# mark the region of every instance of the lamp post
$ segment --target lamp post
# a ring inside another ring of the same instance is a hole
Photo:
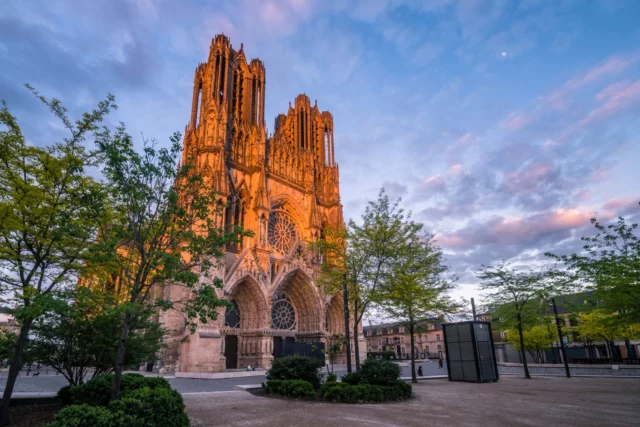
[[[552,297],[551,302],[553,307],[555,318],[558,334],[560,345],[562,357],[564,364],[567,378],[570,378],[571,376],[567,358],[566,351],[563,339],[558,313],[554,297]]]
[[[347,372],[350,373],[352,372],[350,339],[349,322],[348,296],[347,283],[346,278],[346,274],[343,274],[342,282],[343,286],[343,303],[344,307],[345,327],[346,348],[347,356]]]

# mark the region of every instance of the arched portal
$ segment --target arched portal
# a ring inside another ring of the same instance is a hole
[[[297,336],[308,335],[323,335],[324,332],[321,300],[318,291],[309,276],[300,269],[296,269],[285,276],[275,288],[272,294],[272,305],[285,296],[295,310],[295,331]]]
[[[225,332],[223,353],[226,359],[226,369],[242,368],[247,366],[268,367],[271,360],[271,341],[266,332],[269,327],[269,314],[267,297],[262,288],[252,276],[244,276],[226,290],[226,298],[232,302],[235,308],[228,310],[225,320]]]

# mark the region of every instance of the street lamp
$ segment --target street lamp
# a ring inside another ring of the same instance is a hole
[[[570,378],[571,376],[567,358],[566,351],[563,339],[558,313],[554,297],[551,297],[551,304],[553,308],[554,312],[555,318],[558,334],[560,345],[562,357],[564,364],[567,378]]]

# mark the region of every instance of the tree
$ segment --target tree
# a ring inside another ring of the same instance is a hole
[[[400,199],[392,204],[384,189],[380,189],[378,200],[369,202],[362,217],[361,225],[350,219],[345,230],[327,230],[325,238],[316,244],[325,255],[327,261],[323,266],[319,281],[329,294],[342,291],[342,276],[346,273],[350,305],[353,315],[353,340],[355,347],[356,369],[359,369],[358,327],[367,311],[379,302],[380,290],[395,260],[400,253],[403,245],[420,231],[422,226],[416,223],[399,207]]]
[[[576,327],[576,332],[587,341],[605,341],[607,350],[609,358],[613,357],[611,348],[610,341],[618,337],[615,329],[610,327],[607,321],[610,316],[603,311],[598,309],[588,312],[580,313],[578,316],[578,324]]]
[[[327,341],[327,346],[326,350],[322,350],[329,356],[329,362],[328,373],[333,375],[334,369],[334,364],[335,356],[342,351],[344,346],[347,342],[342,334],[333,334]]]
[[[640,237],[637,233],[638,224],[628,225],[623,217],[619,217],[617,222],[605,226],[598,222],[595,217],[590,220],[597,232],[594,237],[581,237],[585,244],[582,253],[560,256],[549,253],[545,254],[565,263],[569,273],[574,274],[574,279],[590,285],[595,291],[596,298],[602,301],[601,308],[609,313],[617,313],[617,323],[629,325],[640,323]]]
[[[218,297],[217,291],[222,288],[222,279],[215,274],[228,244],[235,244],[249,234],[237,226],[225,228],[222,222],[223,208],[220,195],[208,180],[199,175],[189,154],[185,153],[186,162],[177,165],[181,152],[180,133],[173,134],[169,148],[158,148],[156,143],[145,139],[142,154],[136,151],[123,124],[113,134],[106,128],[96,140],[104,165],[103,171],[111,197],[110,217],[100,225],[99,251],[102,255],[97,266],[108,269],[88,282],[112,278],[111,289],[117,289],[120,302],[121,328],[115,364],[115,377],[111,398],[118,399],[128,340],[134,320],[151,304],[161,309],[174,309],[183,311],[191,332],[195,332],[197,324],[217,319],[218,307],[231,307],[228,302]],[[185,298],[171,300],[168,290],[168,286],[183,286]]]
[[[550,349],[555,341],[557,341],[557,334],[555,335],[549,332],[551,330],[545,325],[535,325],[523,331],[523,336],[524,350],[530,354],[536,363],[544,363],[544,351]],[[517,350],[522,352],[521,344],[517,330],[511,330],[507,331],[507,340],[512,343]]]
[[[74,301],[70,303],[67,294],[58,299],[56,304],[35,322],[33,328],[33,337],[29,345],[29,350],[36,362],[51,367],[67,379],[71,385],[83,384],[85,376],[92,370],[92,377],[113,371],[118,344],[117,336],[121,328],[121,318],[91,301],[86,288],[82,288],[74,294]],[[132,324],[124,362],[128,366],[138,366],[160,348],[164,331],[158,323],[150,320],[151,310],[138,315]]]
[[[410,335],[412,378],[412,383],[417,383],[415,364],[415,336],[418,331],[421,321],[430,316],[454,311],[457,307],[446,293],[454,287],[451,281],[445,279],[443,275],[448,267],[444,265],[440,249],[436,247],[432,235],[416,235],[408,237],[393,263],[381,291],[380,305],[383,311],[408,329]]]
[[[14,314],[21,327],[11,359],[9,372],[0,410],[0,424],[9,425],[8,407],[33,322],[46,310],[52,292],[76,281],[96,237],[96,218],[100,216],[103,197],[101,186],[86,174],[85,168],[95,162],[83,144],[90,135],[96,132],[104,117],[116,107],[113,96],[109,95],[90,113],[85,113],[75,124],[67,117],[67,111],[57,99],[48,100],[27,86],[51,111],[63,124],[70,136],[57,143],[44,147],[29,146],[16,119],[9,111],[6,103],[2,102],[0,112],[0,198],[0,291],[13,294]]]
[[[497,308],[495,315],[507,326],[511,324],[517,329],[520,352],[523,363],[526,378],[531,379],[525,353],[524,334],[522,330],[540,314],[540,299],[546,295],[556,293],[560,288],[559,283],[551,279],[551,275],[545,271],[518,271],[512,268],[507,263],[503,262],[496,266],[485,266],[476,274],[482,281],[480,289],[488,292],[485,296],[486,302],[488,306]]]

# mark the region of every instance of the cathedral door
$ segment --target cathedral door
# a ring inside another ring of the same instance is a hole
[[[282,337],[277,336],[273,336],[273,357],[276,358],[283,357],[283,342]]]
[[[225,350],[224,355],[226,358],[226,369],[237,369],[238,351],[238,341],[237,336],[233,335],[225,335]]]

